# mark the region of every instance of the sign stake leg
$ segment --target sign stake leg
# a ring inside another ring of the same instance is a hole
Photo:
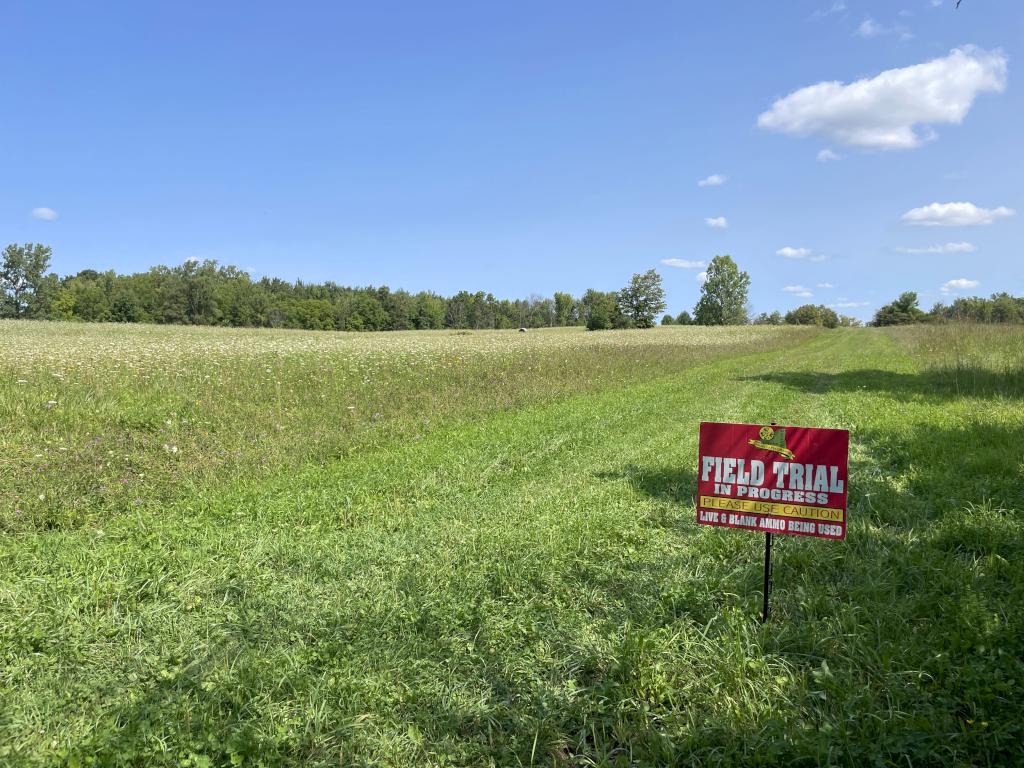
[[[769,598],[771,587],[771,566],[772,532],[765,532],[764,572],[763,597],[763,607],[761,617],[761,623],[763,624],[768,620],[769,614]]]

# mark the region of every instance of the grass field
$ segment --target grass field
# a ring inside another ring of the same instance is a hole
[[[0,765],[817,765],[1002,765],[1024,763],[1024,332],[1008,328],[930,327],[820,331],[787,328],[665,328],[632,332],[344,334],[0,323],[0,406],[3,410],[0,566]],[[698,527],[694,513],[697,425],[701,420],[769,422],[851,429],[849,535],[844,543],[782,537],[777,549],[772,622],[758,625],[763,538],[754,533]]]

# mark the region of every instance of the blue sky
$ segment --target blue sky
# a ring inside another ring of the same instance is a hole
[[[1024,4],[1016,0],[951,0],[659,3],[592,2],[440,3],[251,2],[92,3],[7,0],[0,9],[2,88],[0,231],[4,242],[41,241],[54,246],[54,269],[64,275],[88,267],[128,272],[205,257],[281,278],[438,290],[485,290],[503,298],[621,287],[632,273],[655,267],[664,276],[671,312],[691,309],[699,294],[699,263],[729,252],[752,276],[751,302],[756,312],[821,302],[863,318],[904,289],[918,290],[925,306],[958,295],[1024,290],[1021,254],[1024,103],[1014,82],[1024,35]]]

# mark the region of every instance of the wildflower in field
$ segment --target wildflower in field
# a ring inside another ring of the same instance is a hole
[[[610,365],[606,379],[629,378],[634,370],[667,368],[672,360],[684,360],[706,348],[767,341],[784,332],[770,327],[705,329],[693,328],[596,334],[577,330],[539,331],[523,338],[512,331],[480,331],[465,335],[443,332],[390,332],[386,334],[333,334],[156,326],[83,326],[72,333],[59,324],[22,324],[0,320],[0,360],[7,360],[6,377],[27,388],[50,380],[52,401],[29,401],[33,408],[57,409],[71,417],[59,425],[56,413],[15,439],[14,483],[3,466],[0,505],[12,509],[15,499],[34,499],[39,490],[25,479],[50,477],[37,470],[43,441],[60,457],[60,480],[76,498],[97,502],[96,468],[109,479],[112,491],[140,485],[162,492],[212,459],[234,470],[306,459],[311,443],[326,456],[357,439],[364,422],[384,421],[383,408],[400,433],[420,437],[450,411],[458,414],[463,398],[510,405],[535,398],[547,382],[556,384],[552,394],[576,389],[560,371],[574,368],[577,381],[583,381],[596,355]],[[174,438],[179,430],[190,432],[188,450],[160,439]],[[58,389],[73,382],[83,388],[71,400]],[[479,394],[480,385],[493,391],[494,398]],[[184,462],[186,452],[197,461]]]

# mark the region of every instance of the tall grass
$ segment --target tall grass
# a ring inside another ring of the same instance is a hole
[[[530,404],[644,380],[728,355],[797,344],[815,335],[806,329],[676,328],[597,333],[576,329],[547,329],[521,334],[509,331],[348,334],[320,332],[0,321],[0,526],[0,530],[72,527],[194,494],[241,474],[265,474],[287,467],[326,462],[375,445],[413,441],[444,424]]]
[[[922,367],[931,373],[937,386],[964,396],[987,396],[992,395],[1018,398],[1024,395],[1024,335],[1019,327],[1008,325],[989,325],[966,323],[894,327],[888,330],[893,339],[916,359]]]

